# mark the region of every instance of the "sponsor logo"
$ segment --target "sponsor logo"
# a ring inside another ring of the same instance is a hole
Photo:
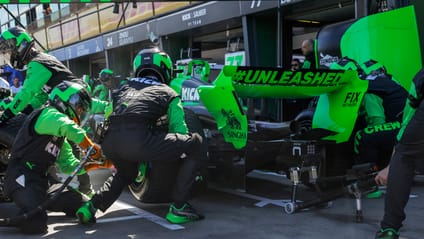
[[[364,133],[367,134],[371,134],[379,132],[390,131],[396,130],[401,128],[401,123],[399,122],[390,122],[379,125],[371,126],[364,129]]]
[[[357,105],[360,100],[361,92],[347,92],[347,93],[344,100],[343,105],[344,106],[353,106]]]
[[[231,129],[234,129],[241,130],[241,125],[232,111],[233,110],[226,111],[223,109],[221,109],[221,113],[228,119],[226,121],[228,125],[229,125]]]
[[[60,151],[60,148],[58,146],[51,142],[48,142],[48,143],[45,148],[45,151],[54,156],[54,158],[55,156],[56,158]]]
[[[129,79],[129,81],[133,81],[142,83],[150,85],[160,85],[161,83],[151,79],[147,78],[133,78]]]
[[[321,51],[320,56],[320,57],[319,63],[322,67],[323,65],[326,66],[328,69],[333,62],[337,62],[339,61],[339,57],[337,56],[333,56],[326,54],[325,56]]]
[[[45,85],[44,85],[42,89],[42,91],[48,94],[51,92],[52,88],[51,86]]]
[[[245,69],[241,68],[234,74],[232,79],[234,83],[243,84],[258,84],[265,85],[288,86],[315,86],[313,87],[322,86],[335,86],[340,85],[340,82],[345,72],[329,71],[299,71],[295,72],[291,71],[287,71],[266,69]]]
[[[196,102],[200,100],[199,94],[198,93],[197,88],[185,88],[183,87],[181,91],[181,97],[182,101],[196,101]]]
[[[226,122],[230,129],[228,132],[228,136],[232,138],[240,139],[244,139],[247,137],[246,132],[243,132],[242,129],[240,121],[237,118],[232,110],[227,111],[223,109],[221,109],[221,111],[222,115],[226,118]]]

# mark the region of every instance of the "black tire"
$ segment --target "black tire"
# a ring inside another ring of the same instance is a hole
[[[140,182],[135,182],[128,186],[134,197],[139,201],[145,203],[167,203],[172,201],[172,192],[176,179],[180,163],[178,159],[167,163],[159,162],[148,162],[145,175],[141,178]],[[204,139],[204,135],[201,123],[197,116],[190,110],[185,109],[185,119],[190,132],[198,132]],[[206,141],[204,141],[204,144],[207,149]]]
[[[141,178],[140,182],[135,182],[128,186],[133,196],[139,201],[145,203],[167,203],[172,201],[172,192],[176,176],[178,171],[179,165],[179,161],[174,161],[165,163],[161,162],[148,162],[145,175]]]
[[[27,116],[23,114],[19,114],[19,115],[11,119],[4,125],[0,127],[0,202],[11,201],[4,195],[4,178],[9,160],[10,160],[10,154],[13,143],[16,135],[23,123],[26,117]]]

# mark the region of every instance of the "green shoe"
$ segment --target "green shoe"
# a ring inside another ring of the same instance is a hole
[[[93,205],[91,201],[88,201],[81,207],[77,210],[76,215],[80,224],[88,224],[95,223],[96,221],[95,215],[97,210]]]
[[[375,191],[367,194],[366,197],[366,198],[371,199],[377,199],[382,197],[382,191],[378,189],[378,190]]]
[[[375,237],[375,239],[398,239],[400,234],[399,231],[396,230],[392,228],[387,228],[385,229],[380,229],[380,231],[378,231]]]
[[[178,209],[172,203],[170,206],[169,211],[166,216],[166,219],[170,222],[176,224],[180,224],[189,222],[203,219],[205,217],[204,216],[198,213],[190,204],[186,203],[185,205]]]

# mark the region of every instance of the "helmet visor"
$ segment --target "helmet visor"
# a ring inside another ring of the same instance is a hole
[[[10,40],[7,40],[2,37],[0,37],[0,53],[2,54],[6,54],[10,55],[12,52],[14,48],[14,40],[8,39]]]
[[[91,103],[89,99],[85,99],[78,94],[75,94],[70,97],[68,102],[71,107],[73,112],[77,118],[78,122],[80,125],[84,125],[88,119],[90,112],[91,107]]]

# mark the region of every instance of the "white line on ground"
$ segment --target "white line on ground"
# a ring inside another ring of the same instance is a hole
[[[259,201],[259,202],[254,205],[258,207],[263,207],[269,204],[275,205],[277,206],[284,207],[286,203],[291,202],[291,200],[289,199],[272,199],[255,195],[250,194],[233,190],[230,189],[220,188],[215,187],[211,186],[210,188],[214,190],[231,194],[238,196],[247,198]],[[296,201],[299,202],[301,201]]]
[[[119,208],[127,210],[132,213],[137,215],[139,218],[143,218],[157,224],[170,230],[179,230],[184,229],[186,228],[180,225],[172,224],[167,221],[163,218],[151,213],[134,206],[118,200],[114,204],[114,205],[119,207]],[[124,220],[126,219],[112,218],[108,221],[113,221],[113,219]],[[129,219],[134,219],[131,217],[126,217]]]

